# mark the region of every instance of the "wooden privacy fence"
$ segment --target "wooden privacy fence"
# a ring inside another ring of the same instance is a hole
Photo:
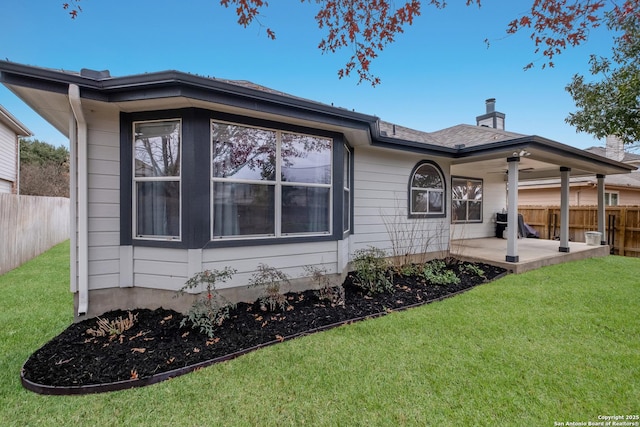
[[[605,227],[607,244],[611,246],[611,253],[624,256],[640,257],[640,206],[607,206],[605,212]],[[560,206],[519,206],[518,210],[523,216],[525,222],[537,230],[540,234],[540,238],[549,239],[558,239],[560,231]],[[598,231],[597,220],[597,206],[569,206],[569,241],[585,242],[585,231]]]
[[[15,268],[70,237],[70,204],[69,199],[56,197],[22,196],[7,194],[0,194],[0,275]]]

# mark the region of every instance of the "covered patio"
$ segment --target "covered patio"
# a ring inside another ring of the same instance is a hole
[[[515,262],[507,262],[504,255],[507,249],[508,240],[494,237],[486,238],[451,240],[450,254],[464,260],[478,262],[484,262],[500,266],[513,273],[517,274],[536,269],[540,267],[568,262],[588,258],[609,256],[609,245],[604,245],[591,246],[580,242],[568,242],[570,250],[565,252],[558,250],[559,241],[554,240],[534,239],[528,238],[518,239],[519,260]]]
[[[466,154],[452,161],[451,174],[457,176],[468,176],[470,170],[478,176],[502,175],[505,184],[507,224],[504,239],[480,239],[457,241],[455,237],[464,238],[466,224],[452,226],[452,250],[457,247],[481,258],[500,263],[517,273],[545,265],[593,256],[597,253],[608,254],[610,249],[606,246],[604,181],[605,175],[628,173],[636,167],[615,161],[535,135],[516,138],[511,133],[498,134],[495,138],[510,138],[490,144],[480,143],[484,138],[477,128],[465,135],[468,142],[463,148]],[[518,238],[518,182],[544,178],[559,178],[561,183],[559,198],[561,208],[559,241],[534,241]],[[597,176],[598,206],[596,230],[601,234],[601,248],[569,241],[569,179],[573,176],[593,176]],[[488,224],[495,223],[495,214],[501,206],[494,206],[493,218],[486,218]]]

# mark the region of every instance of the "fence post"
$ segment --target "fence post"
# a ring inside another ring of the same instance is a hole
[[[626,209],[621,207],[620,212],[620,246],[619,255],[624,256],[626,256],[626,249],[625,251],[626,245]]]

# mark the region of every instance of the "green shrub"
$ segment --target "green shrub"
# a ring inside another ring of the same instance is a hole
[[[421,266],[417,265],[413,263],[403,265],[396,270],[401,276],[409,277],[419,275],[421,274]]]
[[[259,300],[261,304],[261,308],[264,312],[268,310],[273,311],[277,308],[283,310],[287,308],[288,302],[285,296],[281,293],[280,288],[281,283],[289,283],[289,278],[285,273],[273,267],[261,263],[254,274],[249,281],[249,287],[258,287],[263,288],[263,293]]]
[[[443,286],[453,284],[459,284],[460,280],[453,270],[448,269],[446,263],[442,260],[434,259],[424,264],[422,270],[422,275],[426,280],[430,284]]]
[[[235,306],[220,295],[215,286],[217,282],[224,282],[231,279],[236,270],[225,267],[222,271],[218,270],[206,270],[196,274],[188,280],[182,288],[178,291],[178,295],[184,294],[186,290],[198,287],[203,284],[206,286],[206,291],[205,296],[197,299],[192,305],[186,317],[182,320],[181,325],[183,327],[190,323],[193,329],[198,329],[210,338],[214,337],[216,327],[221,326],[224,321],[230,317],[230,310]]]
[[[467,273],[468,274],[477,276],[486,279],[485,272],[479,267],[475,264],[470,263],[466,263],[462,265],[461,270]]]
[[[322,268],[312,265],[306,265],[304,268],[306,274],[311,277],[313,281],[317,283],[317,295],[320,300],[329,302],[333,306],[344,306],[345,302],[345,292],[343,286],[340,284],[334,286],[326,275],[327,271],[326,268]]]
[[[354,278],[353,283],[364,290],[369,294],[383,293],[392,291],[393,287],[393,283],[391,279],[391,272],[385,257],[384,251],[374,247],[369,247],[366,249],[362,249],[355,252],[353,260],[354,274]]]

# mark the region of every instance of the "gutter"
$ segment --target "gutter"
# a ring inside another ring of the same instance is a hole
[[[87,144],[87,126],[80,97],[80,88],[75,84],[70,84],[68,90],[70,104],[73,114],[71,121],[73,126],[70,130],[71,140],[71,151],[73,173],[71,173],[73,183],[70,194],[75,195],[75,203],[72,203],[72,240],[76,233],[74,224],[77,218],[77,240],[76,245],[72,247],[72,251],[77,253],[77,280],[76,289],[78,293],[78,299],[77,316],[84,316],[88,311],[88,189]],[[75,266],[72,262],[72,275],[75,270]],[[77,168],[73,167],[77,163]]]

